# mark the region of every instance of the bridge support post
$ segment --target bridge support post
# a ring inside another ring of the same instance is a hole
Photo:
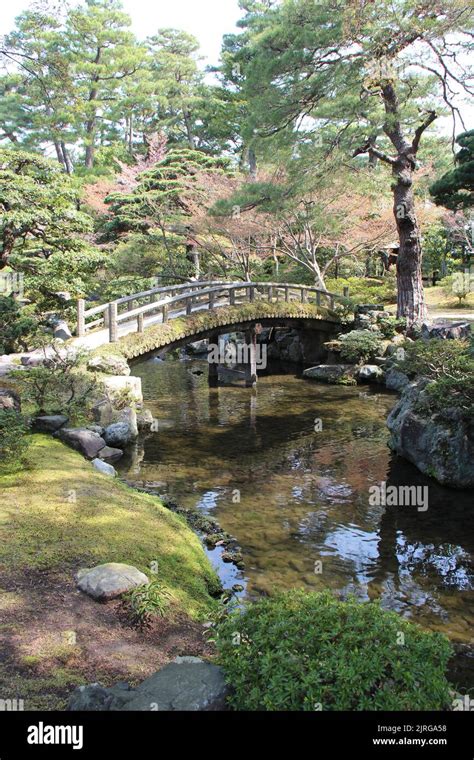
[[[85,334],[85,300],[80,298],[77,302],[77,336],[82,338]]]
[[[209,387],[218,387],[218,362],[208,362],[208,383]],[[209,336],[209,345],[219,345],[219,336],[217,333],[213,333],[213,334]]]
[[[108,320],[109,324],[109,342],[116,342],[117,338],[117,303],[112,301],[109,305],[109,316]]]
[[[257,349],[256,350],[257,342],[257,334],[254,326],[245,332],[245,341],[248,347],[247,360],[245,367],[245,387],[255,387],[257,383],[257,355],[256,357]]]

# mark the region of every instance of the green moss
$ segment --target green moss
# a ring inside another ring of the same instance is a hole
[[[150,568],[153,562],[158,562],[158,579],[172,596],[175,610],[197,617],[207,614],[213,605],[209,590],[216,588],[216,577],[206,557],[198,538],[181,518],[164,507],[157,498],[136,492],[117,481],[113,481],[96,472],[80,455],[47,436],[32,436],[27,467],[21,473],[0,476],[2,495],[0,506],[0,570],[7,573],[12,571],[45,570],[63,573],[70,578],[76,569],[108,562],[122,562],[134,565],[153,578]]]

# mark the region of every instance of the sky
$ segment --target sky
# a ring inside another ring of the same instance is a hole
[[[218,63],[223,34],[236,31],[235,22],[243,15],[238,6],[238,0],[122,0],[125,11],[131,16],[133,30],[137,37],[142,39],[154,33],[159,28],[172,27],[190,32],[200,41],[202,54],[206,59],[205,63],[212,64]],[[13,27],[15,17],[29,6],[28,0],[0,0],[0,35],[9,32]]]
[[[125,11],[131,16],[133,31],[140,40],[155,33],[158,28],[172,27],[190,32],[200,41],[202,59],[201,65],[216,65],[219,61],[222,38],[224,34],[238,31],[235,25],[244,12],[239,9],[238,0],[122,0]],[[13,28],[15,17],[30,5],[29,0],[0,0],[0,35],[7,33]],[[474,106],[464,102],[459,104],[468,129],[474,124]],[[450,117],[442,117],[437,120],[436,129],[446,135],[450,135],[452,130],[452,121]],[[58,5],[68,2],[72,5],[77,5],[76,0],[56,0]]]

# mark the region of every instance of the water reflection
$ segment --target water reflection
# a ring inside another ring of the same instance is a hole
[[[380,599],[382,605],[433,629],[444,631],[459,642],[471,641],[474,535],[470,513],[470,494],[442,488],[388,450],[385,418],[396,398],[390,393],[359,388],[317,385],[281,371],[260,377],[257,390],[232,387],[208,388],[206,362],[168,360],[164,363],[146,362],[136,365],[133,371],[141,376],[147,405],[159,421],[159,432],[141,437],[132,456],[121,464],[122,473],[132,480],[153,485],[158,493],[165,493],[184,506],[195,506],[218,517],[223,529],[236,536],[244,552],[246,594],[252,598],[288,587],[328,588],[365,599]],[[419,513],[415,507],[385,507],[368,504],[369,487],[386,480],[387,485],[429,485],[429,509]],[[240,582],[239,572],[226,566],[227,580]],[[322,431],[316,432],[314,420],[322,419]],[[210,555],[213,560],[219,556],[218,550]],[[240,503],[235,502],[236,490],[240,495]],[[320,561],[322,572],[314,572]]]

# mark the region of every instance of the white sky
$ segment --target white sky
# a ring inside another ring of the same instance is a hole
[[[203,59],[202,65],[217,64],[219,60],[222,38],[224,34],[238,31],[235,25],[243,13],[238,6],[238,0],[122,0],[124,9],[132,17],[132,28],[138,38],[142,39],[155,33],[158,28],[170,27],[187,31],[193,34],[200,42]],[[12,30],[15,17],[30,5],[29,0],[0,0],[0,35],[5,34]],[[466,123],[466,129],[472,128],[474,119],[474,106],[463,101],[458,103]],[[449,116],[437,119],[436,128],[447,136],[451,134],[452,120]],[[77,5],[76,0],[55,0],[58,6],[64,4]],[[457,134],[462,130],[458,123]]]
[[[193,34],[200,41],[202,54],[206,59],[206,63],[214,64],[218,63],[223,34],[237,31],[235,23],[243,15],[238,6],[238,0],[122,0],[124,9],[132,18],[132,28],[138,38],[142,39],[155,33],[158,28],[170,27],[187,31]],[[15,17],[29,6],[28,0],[0,0],[0,35],[7,33],[13,28]],[[73,0],[72,5],[76,4]]]

